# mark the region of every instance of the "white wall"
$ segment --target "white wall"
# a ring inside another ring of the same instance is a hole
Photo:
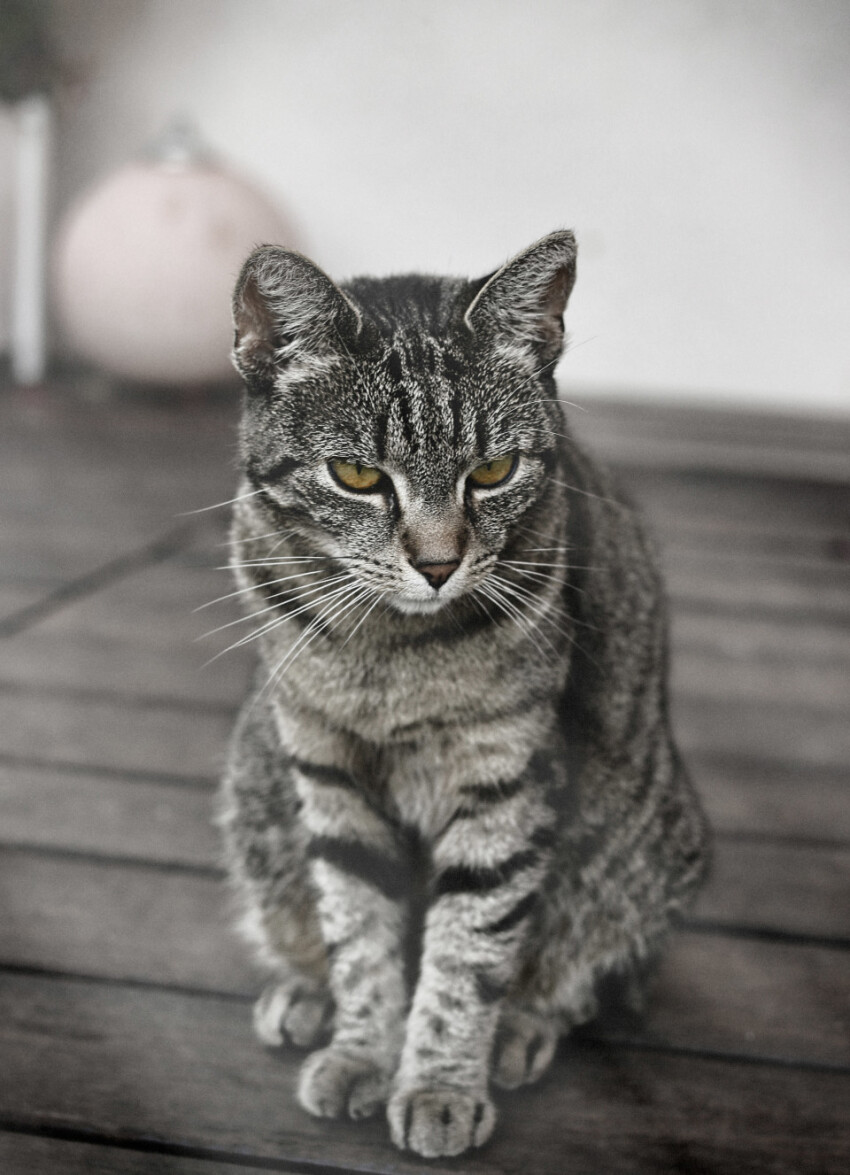
[[[11,106],[0,103],[0,354],[9,346],[11,306],[11,268],[13,244],[13,214],[14,210],[16,133],[15,117]]]
[[[850,9],[845,0],[108,0],[58,0],[66,47],[91,68],[87,91],[63,113],[59,204],[134,153],[177,112],[193,113],[212,144],[277,196],[297,227],[298,243],[336,276],[417,268],[479,274],[553,227],[574,226],[580,241],[580,276],[568,322],[576,348],[561,367],[562,382],[634,393],[683,394],[759,404],[850,412]]]

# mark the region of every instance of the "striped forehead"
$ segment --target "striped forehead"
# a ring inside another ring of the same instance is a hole
[[[484,407],[465,373],[464,364],[441,340],[428,335],[406,331],[393,336],[379,362],[375,377],[382,393],[383,408],[376,420],[376,448],[380,458],[407,462],[421,455],[431,460],[441,455],[454,464],[458,456],[477,456],[486,453],[489,437]]]

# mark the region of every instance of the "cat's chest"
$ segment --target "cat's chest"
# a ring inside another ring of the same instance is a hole
[[[344,728],[370,742],[385,744],[405,739],[421,727],[445,723],[460,713],[473,717],[481,708],[475,672],[457,656],[436,658],[425,655],[412,656],[404,651],[379,654],[315,650],[299,664],[293,664],[282,687],[283,694],[323,714],[330,725]]]
[[[322,716],[329,727],[344,730],[370,743],[386,746],[418,742],[445,727],[491,720],[492,715],[521,707],[530,692],[540,693],[540,670],[514,657],[512,649],[491,637],[471,641],[385,646],[367,639],[341,647],[319,646],[319,642],[292,661],[272,687],[281,705],[292,708],[305,707]],[[274,652],[267,650],[266,662],[274,665]],[[556,680],[549,683],[555,696]]]

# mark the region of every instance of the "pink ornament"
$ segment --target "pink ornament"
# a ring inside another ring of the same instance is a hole
[[[251,186],[200,151],[181,128],[164,139],[153,158],[126,165],[87,194],[68,214],[58,236],[54,270],[56,301],[62,323],[75,350],[113,374],[140,381],[164,383],[216,381],[233,373],[228,357],[232,336],[230,301],[234,281],[248,252],[259,243],[292,244],[292,232],[273,206]]]

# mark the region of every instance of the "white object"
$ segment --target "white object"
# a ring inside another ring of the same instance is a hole
[[[66,218],[57,242],[55,278],[58,309],[69,340],[79,353],[114,374],[137,380],[163,383],[216,381],[233,373],[228,358],[232,335],[230,296],[241,265],[251,248],[260,243],[292,244],[290,230],[276,209],[246,182],[197,151],[186,149],[179,136],[172,135],[160,147],[156,159],[128,164],[89,193]]]
[[[35,93],[22,100],[16,107],[17,139],[15,169],[14,232],[10,337],[12,373],[16,381],[23,384],[39,383],[44,377],[46,357],[45,306],[45,269],[48,177],[51,127],[51,112],[48,97]]]

